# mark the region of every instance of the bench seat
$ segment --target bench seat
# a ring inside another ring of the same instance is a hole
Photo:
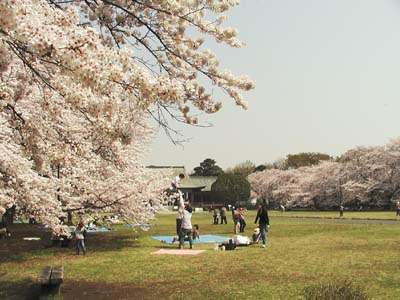
[[[62,283],[63,282],[64,272],[64,267],[62,266],[54,266],[51,272],[50,285],[58,285]]]
[[[39,276],[38,277],[38,282],[43,285],[48,285],[50,284],[50,280],[51,276],[52,268],[51,266],[47,266],[43,268]]]
[[[64,267],[62,266],[53,266],[55,267],[49,266],[45,266],[38,277],[38,284],[39,282],[42,286],[53,285],[59,285],[63,282],[64,272]]]

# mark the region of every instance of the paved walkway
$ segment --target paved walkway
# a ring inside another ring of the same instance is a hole
[[[277,216],[272,216],[269,218],[276,219],[286,220],[299,221],[320,222],[345,223],[356,224],[375,224],[396,225],[400,225],[400,220],[393,220],[387,219],[389,220],[381,219],[356,219],[334,218],[312,217],[297,217]]]

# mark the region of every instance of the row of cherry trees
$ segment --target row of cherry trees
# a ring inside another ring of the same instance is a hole
[[[57,217],[69,211],[82,213],[112,211],[136,222],[143,222],[152,217],[157,207],[160,192],[166,184],[163,176],[150,173],[140,163],[154,134],[148,123],[149,118],[153,118],[169,133],[168,119],[197,124],[197,112],[213,113],[220,109],[221,103],[215,101],[203,84],[207,80],[227,93],[239,106],[246,107],[240,91],[254,89],[254,83],[245,76],[237,77],[218,67],[218,61],[212,51],[202,48],[203,40],[200,36],[209,36],[232,47],[240,47],[236,30],[222,27],[224,12],[237,5],[238,1],[197,0],[193,1],[129,0],[1,0],[0,8],[0,210],[11,207],[30,213],[50,224],[56,224]],[[197,38],[190,37],[188,31],[198,30]]]
[[[361,207],[382,208],[389,208],[400,196],[400,138],[382,146],[363,148],[357,148],[346,152],[336,161],[322,162],[316,166],[285,170],[273,169],[252,174],[248,177],[252,187],[258,196],[269,200],[273,207],[282,204],[291,208],[309,208],[324,209],[335,208],[342,204],[349,207],[357,208]]]

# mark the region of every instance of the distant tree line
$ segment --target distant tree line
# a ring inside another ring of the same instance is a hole
[[[264,171],[251,174],[248,178],[252,189],[261,198],[268,199],[272,207],[282,204],[290,208],[334,209],[341,205],[355,209],[365,208],[380,209],[389,209],[400,197],[400,138],[383,146],[369,147],[360,147],[348,151],[338,158],[334,159],[328,156],[317,153],[303,153],[296,155],[288,155],[286,160],[273,166],[268,166]]]

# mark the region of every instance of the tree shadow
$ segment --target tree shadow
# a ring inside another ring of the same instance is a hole
[[[0,240],[0,263],[9,262],[22,262],[31,259],[32,256],[41,257],[75,253],[75,240],[71,240],[68,247],[62,247],[59,245],[53,246],[51,240],[51,231],[48,229],[41,229],[38,225],[20,224],[15,224],[9,227],[12,234],[10,238]],[[111,232],[88,233],[85,241],[89,252],[96,252],[113,251],[128,247],[139,247],[139,242],[135,233],[131,233],[116,231]],[[40,238],[40,240],[23,240],[27,237],[31,237]]]
[[[142,286],[129,283],[111,283],[101,282],[79,281],[67,280],[61,284],[60,294],[61,296],[60,300],[93,300],[126,299],[135,299],[150,300],[159,299],[166,296],[172,292],[168,284],[176,284],[176,282],[155,282],[150,286]],[[42,288],[40,284],[28,279],[27,280],[17,281],[0,281],[0,299],[15,300],[38,300],[40,297],[42,292]]]
[[[0,299],[15,300],[35,300],[39,299],[41,292],[41,286],[32,281],[28,279],[20,281],[5,281],[1,280],[1,274],[0,277]]]

